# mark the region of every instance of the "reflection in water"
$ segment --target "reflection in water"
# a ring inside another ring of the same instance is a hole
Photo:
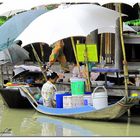
[[[119,119],[118,120],[105,122],[101,121],[92,121],[63,118],[43,115],[37,112],[33,109],[10,109],[7,107],[0,104],[0,133],[1,135],[4,131],[3,136],[140,136],[140,117],[138,116],[131,116],[133,117],[129,118],[126,116],[124,116]]]
[[[89,130],[87,130],[83,128],[78,125],[70,123],[63,119],[62,120],[59,118],[54,117],[50,117],[42,115],[36,115],[35,117],[37,121],[38,122],[42,124],[42,135],[45,136],[53,132],[54,132],[53,136],[94,136],[94,132],[93,132]],[[50,129],[50,127],[52,127],[53,125],[53,129]],[[53,130],[55,131],[52,131]]]

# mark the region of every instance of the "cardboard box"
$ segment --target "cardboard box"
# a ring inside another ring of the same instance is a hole
[[[84,105],[83,98],[83,96],[63,96],[63,108],[71,108],[80,107]]]

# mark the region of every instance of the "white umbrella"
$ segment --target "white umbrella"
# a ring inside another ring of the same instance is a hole
[[[100,34],[100,33],[104,33],[108,32],[111,33],[115,33],[115,26],[109,26],[111,27],[106,27],[108,28],[104,27],[100,28],[101,29],[97,32]],[[127,26],[124,22],[123,24],[123,31],[125,31],[136,32],[133,28],[128,25]]]
[[[37,10],[32,10],[18,14],[14,16],[7,21],[2,25],[0,27],[0,51],[4,49],[9,47],[10,45],[11,44],[12,44],[14,39],[30,24],[35,18],[44,13],[48,11],[44,9],[39,9]]]
[[[96,29],[98,29],[100,33],[101,32],[100,28],[106,27],[106,29],[111,26],[115,27],[116,23],[116,19],[121,15],[118,12],[99,6],[92,4],[80,4],[76,5],[72,5],[68,7],[55,9],[47,13],[43,14],[37,18],[21,33],[17,39],[18,40],[22,40],[24,46],[28,44],[30,44],[34,42],[45,42],[50,45],[58,40],[73,36],[86,36],[92,31]]]
[[[2,51],[0,51],[0,61],[5,61],[10,62],[14,64],[15,64],[24,60],[29,59],[29,54],[24,48],[20,48],[22,47],[16,44],[12,44],[14,45],[11,45],[11,47],[6,49]]]

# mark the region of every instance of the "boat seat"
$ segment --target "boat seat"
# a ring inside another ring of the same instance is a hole
[[[90,112],[96,110],[93,106],[85,106],[74,108],[55,108],[47,107],[42,105],[38,105],[37,109],[43,112],[45,112],[49,114],[60,115],[58,114],[63,115],[61,114],[66,115],[68,115],[82,113]]]

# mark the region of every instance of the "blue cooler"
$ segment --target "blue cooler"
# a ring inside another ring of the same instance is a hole
[[[63,108],[63,96],[71,96],[71,95],[68,91],[67,93],[61,94],[56,94],[56,108]]]

